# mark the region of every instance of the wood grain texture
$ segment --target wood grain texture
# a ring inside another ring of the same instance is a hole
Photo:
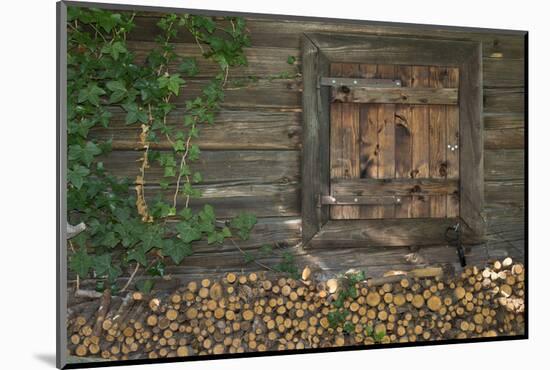
[[[304,92],[302,96],[302,103],[304,107],[303,118],[303,145],[301,175],[303,187],[301,201],[303,226],[302,231],[302,238],[305,245],[314,236],[328,219],[329,213],[328,207],[319,207],[318,203],[319,195],[329,193],[330,165],[328,155],[328,149],[330,145],[330,136],[329,103],[328,88],[317,88],[317,82],[318,76],[329,72],[330,66],[309,39],[302,37]]]
[[[426,106],[413,106],[411,109],[411,126],[412,148],[412,168],[411,177],[416,178],[429,178],[429,108]],[[424,196],[412,196],[411,203],[411,213],[413,217],[429,217],[430,213],[430,208],[429,199]],[[412,87],[429,87],[429,67],[425,66],[412,66]]]
[[[429,150],[429,178],[446,178],[446,155],[450,150],[447,146],[446,133],[447,107],[438,105],[430,105],[429,110],[429,139],[430,143]],[[447,209],[446,211],[447,195],[435,195],[429,197],[430,209],[430,217],[446,217]],[[447,69],[440,67],[430,67],[430,86],[433,88],[439,88],[444,87],[444,81],[447,77]]]
[[[214,206],[217,218],[230,219],[243,212],[252,213],[258,217],[300,216],[300,188],[297,182],[284,184],[272,183],[249,184],[245,185],[225,183],[214,183],[207,185],[195,185],[194,188],[201,191],[202,195],[200,198],[191,198],[190,206],[195,212],[201,209],[207,204]],[[161,197],[167,202],[171,204],[175,190],[173,185],[164,190],[157,186],[146,186],[144,192],[148,204],[153,204],[157,196]],[[185,201],[185,196],[178,196],[177,211],[179,212]]]
[[[430,40],[419,38],[410,38],[362,35],[325,33],[306,33],[307,37],[311,39],[333,63],[349,63],[398,64],[433,65],[445,66],[450,65],[457,65],[469,55],[472,43],[465,41],[443,41],[434,39]]]
[[[412,246],[420,246],[445,244],[444,235],[444,230],[456,221],[445,218],[425,218],[423,219],[390,219],[368,220],[330,220],[323,228],[311,241],[312,246],[323,247],[338,247],[342,248],[351,247],[395,247],[407,245]],[[466,232],[464,242],[474,242]]]
[[[459,184],[459,180],[437,179],[417,179],[397,178],[395,179],[347,179],[333,180],[331,185],[334,195],[356,195],[360,196],[375,195],[398,195],[402,197],[414,193],[418,193],[427,195],[432,194],[444,194],[454,192],[458,190]]]
[[[302,147],[302,134],[301,113],[295,112],[290,112],[242,110],[222,110],[215,116],[214,124],[204,124],[199,126],[201,136],[194,141],[202,150],[210,150],[285,149],[296,150]],[[112,117],[107,128],[97,126],[90,130],[89,137],[96,140],[112,140],[112,150],[132,150],[140,147],[139,142],[139,135],[141,131],[138,125],[125,125],[125,113],[120,109],[112,110]],[[169,127],[174,128],[181,126],[184,114],[184,109],[177,109],[167,119]],[[171,149],[171,145],[165,136],[159,135],[159,143],[153,143],[150,148],[162,150]]]
[[[525,176],[525,151],[522,149],[498,149],[492,150],[484,150],[484,164],[485,170],[484,177],[486,181],[502,181],[518,179],[523,179]]]
[[[266,150],[264,151],[202,151],[199,161],[190,163],[191,170],[201,172],[204,184],[219,183],[249,184],[258,183],[285,183],[298,181],[300,177],[300,151],[274,151]],[[116,151],[102,158],[106,170],[117,175],[134,179],[139,172],[139,166],[137,161],[141,156],[140,151]],[[152,162],[145,179],[146,184],[158,184],[163,177],[165,170],[156,162]]]
[[[331,103],[331,110],[331,179],[340,178],[360,178],[360,158],[359,107],[357,104],[345,103]],[[331,219],[355,219],[359,217],[359,208],[355,206],[331,206]],[[355,77],[359,75],[359,64],[331,64],[331,75],[337,77]]]
[[[446,177],[449,179],[458,179],[460,176],[460,153],[461,149],[460,144],[460,129],[459,108],[455,106],[446,106],[446,141],[447,145],[446,152]],[[458,191],[447,196],[446,205],[446,216],[450,218],[459,216],[460,202],[460,193]],[[456,87],[459,85],[459,68],[447,68],[447,77],[443,82],[445,86]],[[448,147],[450,144],[451,148]]]
[[[482,93],[481,44],[466,62],[461,67],[459,79],[460,89],[460,146],[460,176],[461,180],[460,199],[460,218],[478,235],[484,235],[486,227],[483,213],[484,205],[483,188],[484,184],[483,177],[484,173],[483,146]]]
[[[524,38],[525,32],[500,30],[500,32],[489,32],[485,30],[466,30],[452,27],[434,26],[425,25],[421,27],[412,28],[402,24],[388,24],[384,25],[377,22],[373,22],[346,20],[335,20],[325,19],[321,21],[298,19],[271,19],[257,15],[245,18],[253,47],[282,47],[300,49],[300,35],[305,32],[323,32],[344,33],[423,37],[429,39],[437,38],[442,39],[465,39],[481,41],[483,45],[483,54],[485,58],[500,59],[520,59],[524,57]],[[135,18],[136,26],[129,35],[129,40],[146,41],[154,41],[156,25],[159,19],[159,13],[144,16],[139,15]],[[176,42],[192,43],[196,42],[192,36],[184,32],[180,32],[175,39]]]
[[[454,105],[458,103],[458,89],[450,88],[403,88],[381,87],[360,87],[346,86],[342,87],[332,87],[332,101],[352,103],[384,103],[407,104],[431,104]]]
[[[412,147],[413,143],[411,130],[412,120],[412,107],[407,105],[396,105],[395,120],[395,125],[396,151],[395,156],[396,164],[395,179],[410,179],[412,173]],[[401,203],[395,206],[395,218],[412,218],[412,195],[401,196]],[[403,87],[412,87],[412,66],[406,65],[402,65],[397,67],[396,75],[402,82]]]
[[[361,144],[360,148],[361,156],[361,178],[368,179],[378,179],[379,158],[378,153],[378,105],[374,104],[365,105],[360,106],[360,126]],[[375,207],[364,206],[360,208],[360,219],[380,218],[380,207]],[[374,66],[373,77],[376,72],[376,66]]]

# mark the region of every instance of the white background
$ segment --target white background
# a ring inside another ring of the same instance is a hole
[[[0,256],[1,362],[4,369],[21,368],[28,369],[53,368],[55,356],[55,80],[56,21],[54,0],[4,0],[2,4],[0,59],[0,88],[2,112],[0,116]],[[223,10],[389,21],[528,30],[530,34],[529,122],[530,204],[530,340],[520,341],[316,354],[155,365],[155,369],[269,369],[296,368],[300,369],[383,368],[423,369],[516,368],[547,362],[549,323],[548,276],[547,271],[550,246],[547,240],[549,181],[548,151],[550,147],[549,76],[550,48],[549,13],[544,1],[424,1],[398,0],[379,2],[279,0],[273,1],[218,0],[188,1],[183,0],[147,1],[130,0],[125,3]]]

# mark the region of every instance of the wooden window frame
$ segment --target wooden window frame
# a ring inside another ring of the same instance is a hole
[[[309,33],[304,33],[301,38],[302,52],[303,93],[302,101],[303,111],[302,192],[302,237],[304,245],[315,247],[417,246],[444,244],[445,229],[457,219],[411,219],[329,220],[329,205],[321,205],[320,194],[330,194],[330,87],[320,85],[320,78],[329,76],[330,63],[355,63],[453,66],[459,68],[459,72],[460,192],[459,216],[464,232],[464,243],[477,244],[484,240],[486,226],[483,214],[484,210],[483,129],[482,108],[482,42],[368,35]]]

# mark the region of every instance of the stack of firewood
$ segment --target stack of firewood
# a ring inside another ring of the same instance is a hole
[[[334,302],[351,287],[346,274],[327,280],[318,280],[308,267],[304,268],[301,279],[274,276],[266,272],[243,274],[230,273],[217,280],[192,281],[169,294],[153,296],[135,292],[124,297],[112,296],[107,289],[100,298],[73,306],[67,325],[70,355],[101,357],[107,359],[159,358],[209,354],[238,353],[253,351],[284,350],[397,342],[407,342],[522,334],[524,330],[524,270],[522,265],[507,258],[502,261],[496,261],[484,268],[470,267],[464,269],[460,276],[447,277],[439,267],[387,273],[384,277],[368,279],[353,283],[355,295],[346,294],[337,308]],[[339,311],[341,317],[337,320],[333,319]]]

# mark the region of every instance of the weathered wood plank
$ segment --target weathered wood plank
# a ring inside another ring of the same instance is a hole
[[[525,146],[525,130],[522,128],[516,128],[514,129],[507,129],[489,130],[485,130],[484,135],[484,149],[523,149]]]
[[[248,62],[246,66],[237,66],[230,69],[229,75],[233,80],[239,78],[260,77],[288,75],[294,75],[302,58],[297,55],[299,50],[295,48],[255,46],[243,49]],[[174,52],[179,56],[187,58],[195,58],[197,63],[198,71],[195,77],[199,78],[203,77],[210,78],[220,72],[220,68],[217,63],[209,59],[202,57],[202,51],[193,39],[192,43],[174,43]],[[152,50],[158,47],[157,42],[141,41],[133,41],[129,40],[127,44],[130,51],[134,53],[135,57],[135,62],[139,65],[144,64],[147,56]],[[179,60],[168,64],[168,69],[173,72],[179,71]],[[288,56],[292,56],[297,57],[297,65],[287,63]]]
[[[360,174],[359,111],[359,106],[354,104],[348,104],[332,103],[331,108],[335,113],[331,115],[331,179],[338,178],[359,178]],[[341,77],[353,77],[359,74],[359,64],[338,64],[331,64],[330,72],[332,76]],[[359,208],[354,206],[331,206],[331,218],[336,219],[354,219],[359,217]]]
[[[384,87],[345,87],[332,88],[332,101],[352,103],[384,103],[407,104],[431,104],[454,105],[458,103],[458,89],[454,88],[408,88],[404,87],[400,88]]]
[[[283,245],[295,245],[301,241],[301,231],[302,223],[300,218],[294,217],[258,217],[257,222],[251,232],[249,240],[234,240],[243,250],[249,251],[258,250],[262,245],[267,244],[273,245],[278,244]],[[209,244],[205,241],[200,241],[193,244],[193,250],[198,255],[209,255],[228,252],[237,252],[236,248],[230,240],[226,240],[223,244]]]
[[[523,113],[484,113],[483,120],[484,118],[484,126],[485,130],[508,129],[513,129],[524,128],[525,124],[524,120],[525,118]]]
[[[429,178],[429,113],[428,106],[419,106],[411,107],[411,126],[412,148],[412,166],[411,177],[416,178]],[[413,196],[411,200],[411,213],[413,217],[429,217],[430,211],[428,199],[423,196]],[[429,68],[424,66],[412,66],[412,87],[429,87]]]
[[[343,168],[342,164],[343,150],[343,123],[342,116],[343,104],[330,103],[330,108],[330,180],[341,177],[343,174],[342,170]],[[339,206],[330,206],[330,219],[338,219],[342,217],[343,207]],[[340,63],[332,63],[330,66],[330,74],[333,76],[342,76],[342,69],[343,65]]]
[[[383,25],[375,22],[370,23],[347,20],[330,20],[316,21],[267,19],[258,16],[254,17],[247,17],[247,27],[253,47],[259,46],[293,48],[299,51],[300,45],[300,35],[305,32],[320,32],[365,34],[424,37],[429,39],[436,38],[445,39],[478,40],[483,42],[483,57],[502,59],[520,59],[524,57],[524,35],[518,32],[512,34],[508,31],[494,32],[474,30],[468,31],[456,28],[452,29],[439,26],[407,27],[406,25],[390,24]],[[129,35],[130,40],[154,41],[154,36],[157,30],[156,23],[159,19],[158,17],[144,16],[137,16],[135,20],[136,26]],[[186,32],[180,32],[175,39],[176,42],[195,43],[193,36]]]
[[[430,178],[446,178],[446,155],[449,150],[447,147],[446,135],[447,107],[438,105],[430,105],[429,110],[429,174]],[[430,217],[446,217],[447,209],[446,211],[447,195],[434,195],[429,198],[430,206]],[[435,88],[440,88],[444,87],[445,79],[447,79],[447,69],[442,67],[430,67],[430,87]]]
[[[265,151],[204,151],[197,162],[191,163],[192,170],[201,172],[204,184],[217,183],[250,184],[267,183],[285,183],[298,181],[300,177],[300,151],[275,151],[267,150]],[[137,161],[143,153],[136,151],[116,151],[101,159],[104,163],[106,170],[119,176],[134,179],[139,172],[139,165]],[[158,184],[163,177],[165,171],[154,161],[147,172],[145,180],[146,184]]]
[[[225,100],[220,106],[225,109],[241,109],[259,111],[265,110],[274,111],[285,111],[302,112],[302,106],[301,101],[302,83],[299,79],[261,79],[256,82],[246,86],[238,87],[226,87],[225,92]],[[524,113],[524,90],[520,88],[490,88],[484,90],[484,112],[489,114]],[[188,81],[180,96],[174,98],[174,102],[178,108],[182,108],[185,101],[198,95],[205,86],[208,80],[195,79]]]
[[[194,141],[202,150],[217,150],[282,149],[295,150],[301,148],[302,135],[301,114],[296,112],[268,112],[244,110],[222,110],[217,114],[213,125],[204,124],[200,126],[200,137]],[[99,141],[112,140],[112,150],[132,150],[140,147],[139,142],[139,136],[141,129],[136,125],[125,125],[125,114],[120,110],[114,110],[107,129],[99,125],[90,131],[89,137]],[[174,128],[180,126],[183,119],[184,109],[178,109],[168,116],[168,126]],[[171,145],[165,136],[159,135],[159,142],[151,145],[151,149],[171,149]]]
[[[195,185],[196,189],[201,191],[202,195],[200,198],[191,198],[190,205],[193,210],[201,209],[206,204],[213,205],[217,218],[232,218],[243,212],[249,212],[259,217],[269,217],[292,216],[296,217],[300,215],[300,188],[298,183],[280,184],[262,184],[236,185],[223,183],[221,184]],[[174,185],[164,190],[157,186],[146,186],[144,191],[147,202],[152,205],[157,196],[161,197],[171,204],[175,190]],[[185,197],[180,194],[177,198],[177,212],[185,202]]]
[[[398,202],[396,196],[366,196],[344,195],[340,195],[336,196],[325,195],[327,196],[322,196],[320,200],[322,205],[388,205],[393,205]],[[357,206],[352,208],[358,208]]]
[[[328,194],[330,190],[330,165],[328,156],[330,145],[330,119],[329,90],[325,87],[317,88],[318,76],[330,72],[330,65],[308,38],[301,37],[303,63],[302,70],[304,78],[304,92],[302,96],[302,104],[304,108],[303,117],[303,154],[301,170],[303,191],[302,192],[302,240],[305,246],[313,236],[328,219],[329,215],[329,207],[318,207],[318,194]]]
[[[456,221],[452,219],[440,218],[415,219],[389,219],[367,220],[330,220],[323,228],[311,241],[312,247],[326,248],[331,247],[345,248],[350,247],[372,247],[419,246],[445,244],[444,235],[445,229]],[[468,243],[472,242],[465,233],[464,240]]]
[[[485,131],[484,140],[484,149],[523,149],[525,146],[525,135],[524,114],[505,113],[503,114],[484,114],[484,127]]]
[[[484,161],[485,173],[484,177],[486,181],[497,181],[521,179],[525,178],[525,152],[521,149],[500,149],[496,150],[485,150],[484,155]]]
[[[374,179],[378,178],[379,157],[378,154],[378,105],[374,104],[364,105],[360,106],[361,155],[361,177],[365,179]],[[380,208],[376,207],[364,206],[360,208],[360,219],[380,218]],[[335,182],[331,182],[332,191],[334,191]],[[374,66],[374,73],[376,73],[376,66]]]
[[[410,179],[412,171],[412,139],[411,135],[412,113],[412,108],[408,105],[396,105],[395,120],[395,145],[396,149],[395,158],[396,163],[395,176],[396,179]],[[395,206],[395,218],[412,218],[412,197],[410,196],[402,196],[400,204]],[[403,87],[412,87],[412,66],[397,66],[396,74],[398,79],[401,79]]]
[[[460,125],[459,108],[455,106],[446,106],[446,143],[452,147],[450,148],[446,147],[446,177],[449,179],[458,179],[460,176]],[[450,218],[459,216],[460,200],[459,190],[447,196],[446,212],[446,216]],[[443,81],[444,86],[453,87],[459,87],[459,68],[447,68],[447,78]]]
[[[309,38],[318,46],[331,62],[352,63],[394,64],[437,65],[441,66],[458,65],[470,54],[473,43],[462,41],[412,38],[363,35],[326,33],[322,33],[305,33]]]
[[[525,97],[523,88],[486,88],[483,92],[483,109],[484,113],[524,113],[524,101]]]
[[[398,195],[403,197],[412,193],[427,194],[445,194],[457,191],[459,184],[458,180],[439,179],[435,178],[429,179],[428,178],[422,179],[395,178],[397,179],[344,179],[332,180],[332,184],[333,195],[354,195],[358,196],[377,195]]]
[[[355,104],[343,104],[342,111],[342,154],[343,178],[360,178],[360,161],[359,110],[359,106]],[[342,219],[355,219],[359,217],[359,207],[351,206],[349,207],[342,207]]]
[[[480,45],[471,56],[461,66],[459,79],[460,91],[460,105],[459,109],[460,131],[460,177],[461,181],[460,196],[460,218],[478,235],[485,235],[485,226],[482,213],[484,205],[483,188],[484,184],[483,179],[484,171],[483,150],[482,91],[481,49]]]
[[[277,109],[287,111],[302,111],[302,81],[298,79],[259,79],[258,81],[242,86],[232,86],[230,80],[224,89],[224,101],[219,105],[223,108],[232,109],[252,108],[252,110],[270,109]],[[184,107],[185,101],[192,99],[199,95],[210,79],[190,79],[182,90],[179,96],[173,97],[173,103],[178,107]]]
[[[496,207],[507,208],[523,209],[525,205],[525,185],[523,179],[517,179],[513,180],[493,181],[485,181],[485,198],[487,207],[496,208]]]
[[[395,179],[395,104],[378,104],[378,121],[377,125],[378,141],[377,151],[378,157],[378,168],[377,179]],[[384,65],[378,64],[376,77],[383,79],[395,79],[397,76],[397,66],[393,64]],[[378,206],[380,218],[395,218],[395,205]]]
[[[485,58],[483,61],[483,85],[490,88],[497,87],[523,87],[525,84],[525,70],[524,59],[513,59],[491,58]]]

